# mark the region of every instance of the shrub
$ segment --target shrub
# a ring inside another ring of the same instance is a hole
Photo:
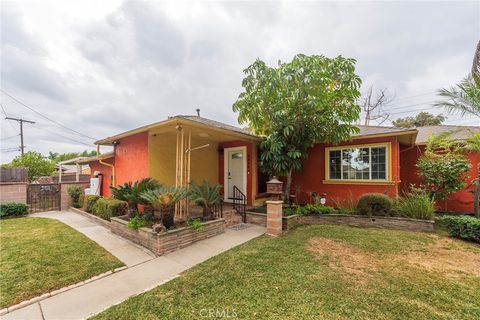
[[[28,214],[28,205],[27,205],[23,203],[3,203],[5,204],[0,204],[0,218],[12,216],[20,216]]]
[[[425,191],[418,189],[413,189],[410,193],[396,201],[394,208],[395,213],[400,216],[409,218],[431,220],[434,216],[434,204],[427,193]]]
[[[480,219],[474,217],[466,216],[444,216],[437,219],[440,223],[444,224],[450,235],[457,238],[468,240],[480,243]]]
[[[187,225],[191,227],[195,230],[200,231],[204,229],[204,225],[202,224],[200,219],[199,218],[195,218],[187,221]]]
[[[370,194],[366,194],[362,195],[358,201],[356,212],[361,215],[374,216],[388,216],[393,215],[392,208],[393,204],[393,200],[387,196],[383,194],[377,193],[372,193]]]
[[[282,212],[283,216],[288,216],[295,215],[297,214],[296,209],[297,211],[297,207],[285,207],[287,208],[283,208]]]
[[[93,212],[93,208],[95,204],[101,197],[97,195],[86,195],[85,197],[85,201],[84,205],[85,207],[85,211],[91,213]]]
[[[84,193],[84,189],[82,186],[78,185],[72,185],[68,187],[67,191],[70,197],[70,205],[75,208],[81,208],[82,206],[83,199]]]
[[[335,209],[332,207],[323,205],[315,204],[307,204],[307,205],[300,207],[299,206],[296,210],[296,214],[300,215],[315,214],[329,214],[335,212]]]
[[[145,222],[143,218],[141,216],[137,215],[130,219],[130,220],[127,226],[130,228],[135,229],[141,228],[141,227],[145,226]]]
[[[128,203],[120,200],[108,198],[99,198],[93,207],[92,213],[106,220],[110,221],[111,216],[112,217],[126,215],[128,212]]]

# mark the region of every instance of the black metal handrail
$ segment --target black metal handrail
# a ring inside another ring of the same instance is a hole
[[[220,201],[216,204],[211,207],[211,211],[212,211],[214,217],[217,218],[223,218],[223,201],[221,198]]]
[[[246,197],[244,193],[238,188],[235,186],[233,186],[233,197],[231,198],[233,201],[233,208],[242,216],[244,224],[245,222],[246,224]]]

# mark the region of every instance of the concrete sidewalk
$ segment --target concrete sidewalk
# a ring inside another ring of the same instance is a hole
[[[132,296],[140,294],[168,281],[177,276],[182,272],[216,255],[264,234],[265,228],[249,224],[249,227],[238,231],[227,229],[225,233],[215,237],[201,241],[183,249],[153,259],[108,276],[41,301],[3,316],[0,319],[84,319],[100,312],[111,306],[119,303]]]
[[[71,211],[50,211],[29,215],[33,217],[44,217],[58,220],[66,224],[87,236],[89,238],[96,242],[129,267],[142,263],[155,258],[155,255],[147,249],[133,243],[117,235],[113,234],[110,230],[79,214]]]

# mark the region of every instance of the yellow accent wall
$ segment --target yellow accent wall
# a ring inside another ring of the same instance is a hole
[[[165,134],[149,135],[148,145],[149,151],[149,176],[168,186],[175,186],[176,158],[176,134],[167,133]],[[210,143],[210,146],[203,149],[195,150],[191,152],[191,181],[201,182],[205,179],[211,183],[218,183],[218,143],[199,138],[192,137],[192,148]]]

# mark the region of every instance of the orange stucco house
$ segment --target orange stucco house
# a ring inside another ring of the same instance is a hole
[[[245,196],[247,205],[251,206],[260,204],[265,195],[267,178],[261,172],[259,165],[259,145],[261,138],[244,129],[235,127],[198,116],[175,116],[162,121],[125,132],[97,141],[96,145],[113,147],[113,151],[84,161],[89,163],[92,174],[100,173],[103,178],[101,189],[102,195],[110,196],[110,185],[118,185],[148,177],[154,178],[166,185],[186,185],[191,181],[207,181],[222,184],[225,202],[232,200],[234,186]],[[375,126],[359,126],[360,132],[352,137],[352,141],[346,141],[336,145],[320,143],[310,149],[308,159],[304,160],[302,170],[293,174],[293,192],[300,203],[310,202],[312,193],[325,194],[328,205],[334,205],[336,200],[349,198],[356,199],[363,194],[375,192],[382,193],[395,197],[411,184],[421,183],[415,164],[418,158],[422,154],[428,134],[455,129],[457,139],[466,139],[468,130],[480,131],[480,127],[461,127],[439,126],[410,129]],[[473,211],[473,195],[467,190],[462,190],[438,206],[442,209],[469,212]],[[480,154],[467,154],[473,166],[468,183],[477,175],[477,167],[480,162]]]

